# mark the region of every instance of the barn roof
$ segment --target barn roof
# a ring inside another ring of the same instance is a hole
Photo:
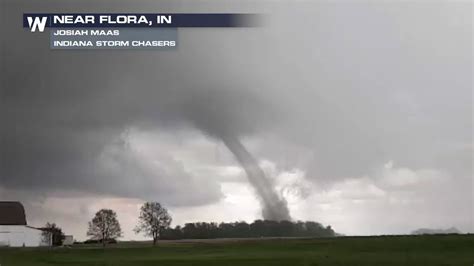
[[[23,205],[19,202],[10,202],[0,201],[0,225],[27,225],[26,221],[25,212]]]

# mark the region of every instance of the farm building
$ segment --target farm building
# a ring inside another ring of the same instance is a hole
[[[0,246],[17,247],[31,247],[48,246],[50,241],[45,241],[41,230],[27,225],[24,207],[20,202],[0,202]]]

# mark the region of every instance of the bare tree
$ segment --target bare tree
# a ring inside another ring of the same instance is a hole
[[[101,241],[103,246],[105,247],[107,241],[113,240],[122,236],[122,231],[119,223],[117,218],[117,214],[111,209],[102,209],[97,212],[92,220],[88,225],[89,226],[87,234],[88,236],[92,236],[93,238]]]
[[[153,237],[153,245],[155,245],[159,237],[164,230],[168,229],[171,223],[172,219],[168,213],[167,209],[163,207],[160,203],[156,202],[145,202],[141,208],[139,219],[139,223],[136,227],[134,231],[137,233],[143,232],[147,236]]]

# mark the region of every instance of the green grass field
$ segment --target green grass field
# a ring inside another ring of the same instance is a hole
[[[199,242],[170,242],[162,243],[155,247],[142,243],[121,243],[104,249],[94,246],[84,246],[80,245],[70,248],[41,249],[21,248],[6,248],[0,249],[0,266],[44,266],[48,265],[91,266],[107,265],[114,266],[167,265],[283,265],[353,265],[413,265],[420,266],[449,265],[472,266],[474,262],[474,235],[447,236],[409,236],[375,237],[345,237],[329,239],[284,239],[215,241],[211,240]]]

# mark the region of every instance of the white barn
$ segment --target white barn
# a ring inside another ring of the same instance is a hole
[[[0,202],[0,246],[17,247],[30,247],[49,246],[50,239],[45,241],[42,233],[43,231],[37,228],[31,227],[27,225],[24,207],[20,202]]]

